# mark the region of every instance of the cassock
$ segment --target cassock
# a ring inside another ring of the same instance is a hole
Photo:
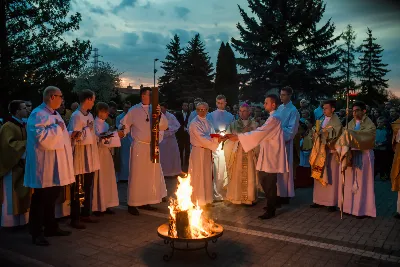
[[[24,186],[23,187],[26,152],[26,130],[23,121],[13,116],[11,120],[3,125],[0,129],[0,181],[3,185],[2,190],[0,193],[0,204],[2,199],[3,200],[1,208],[1,227],[10,227],[28,224],[30,202],[31,198],[31,189]],[[3,198],[1,198],[1,194],[3,194]]]
[[[376,128],[372,121],[365,115],[360,121],[353,120],[348,123],[348,130],[343,130],[343,133],[338,140],[336,144],[336,149],[340,156],[340,170],[345,173],[344,195],[343,212],[357,216],[365,216],[376,217],[376,212],[374,188],[374,154],[373,150],[375,141],[375,136]],[[339,193],[339,198],[342,199],[342,187],[340,182]]]
[[[277,181],[277,191],[278,196],[283,197],[294,197],[295,195],[294,187],[293,166],[293,140],[298,130],[300,116],[295,106],[294,106],[291,101],[289,103],[280,105],[276,112],[279,113],[280,118],[283,131],[286,149],[286,154],[288,158],[289,170],[288,172],[282,174],[278,174]]]
[[[222,143],[220,143],[217,150],[213,152],[214,183],[214,200],[223,200],[226,194],[224,188],[227,184],[227,175],[225,157],[224,152],[222,149]],[[226,131],[229,125],[233,122],[234,118],[232,114],[224,110],[218,109],[208,114],[207,113],[207,118],[211,123],[216,133]]]
[[[391,175],[392,191],[397,192],[398,192],[397,209],[397,213],[400,214],[400,119],[397,119],[396,121],[392,123],[393,137],[393,145],[395,148],[395,153],[391,170]]]
[[[55,218],[55,207],[56,199],[59,197],[62,186],[66,186],[75,182],[73,163],[72,151],[69,133],[66,128],[62,129],[56,122],[64,122],[58,113],[50,108],[44,103],[33,110],[29,117],[27,125],[27,137],[26,160],[24,180],[24,186],[35,189],[31,199],[30,218],[30,232],[33,237],[38,236],[42,230],[43,224],[50,231],[54,230],[58,227]]]
[[[110,127],[109,127],[108,123],[101,119],[96,117],[94,124],[95,133],[97,137],[98,149],[99,153],[100,165],[100,169],[97,173],[96,171],[93,184],[92,203],[92,211],[97,211],[104,212],[108,208],[118,206],[119,202],[117,184],[115,175],[113,158],[112,157],[110,144],[115,140],[112,139],[119,139],[118,134],[114,131],[114,136],[110,138],[111,140],[100,139],[100,134],[103,133],[108,132]],[[120,144],[119,140],[115,142]]]
[[[195,110],[193,111],[191,111],[189,116],[188,123],[188,128],[190,124],[193,119],[197,117],[197,111]]]
[[[163,140],[159,143],[160,155],[160,161],[162,169],[164,176],[173,176],[178,175],[182,172],[181,167],[181,162],[178,144],[176,139],[175,134],[181,126],[180,124],[174,115],[166,111],[165,115],[168,121],[168,129],[164,133]]]
[[[124,127],[125,135],[130,131],[133,141],[131,146],[130,163],[130,168],[128,184],[128,205],[131,206],[144,206],[142,205],[161,203],[163,197],[167,196],[166,186],[162,170],[160,163],[153,163],[151,160],[150,148],[151,138],[151,118],[152,110],[151,105],[144,105],[140,103],[133,106],[122,120],[120,127]],[[159,140],[162,142],[164,132],[162,132],[168,128],[168,121],[164,114],[161,114],[159,126]]]
[[[215,138],[211,138],[210,134],[215,133],[214,129],[209,121],[205,118],[198,116],[193,119],[189,127],[190,140],[192,148],[189,160],[189,172],[193,189],[192,198],[193,203],[197,203],[200,205],[205,205],[213,202],[213,197],[212,152],[217,150],[219,143]]]
[[[333,114],[332,117],[325,117],[320,123],[322,130],[317,135],[315,139],[310,158],[310,163],[312,170],[311,175],[314,179],[313,202],[319,205],[330,207],[334,207],[338,206],[338,195],[340,176],[339,164],[334,146],[342,131],[342,126],[340,120],[336,114]],[[314,131],[320,129],[314,129]]]
[[[127,181],[129,176],[129,170],[130,154],[130,150],[132,142],[132,138],[129,132],[125,137],[121,139],[121,146],[119,149],[119,159],[120,163],[119,170],[117,173],[117,177],[118,181]],[[119,126],[122,119],[125,117],[126,113],[122,112],[116,119],[116,125]]]
[[[256,170],[257,158],[259,150],[258,146],[247,152],[244,151],[242,145],[239,141],[234,142],[229,140],[225,141],[224,150],[223,149],[225,155],[228,179],[226,198],[229,201],[234,204],[243,204],[252,205],[257,201],[258,175]],[[237,134],[252,131],[258,127],[258,123],[253,119],[243,120],[240,118],[231,123],[227,130],[227,133]]]

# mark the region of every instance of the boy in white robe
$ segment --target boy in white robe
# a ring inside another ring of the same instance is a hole
[[[341,173],[345,172],[343,212],[357,216],[360,219],[367,217],[376,217],[376,212],[374,188],[374,152],[373,150],[375,143],[376,126],[366,114],[366,105],[362,102],[357,101],[353,105],[353,118],[348,124],[347,129],[344,129],[342,134],[336,143],[336,149],[340,156],[341,164],[340,162]],[[340,183],[339,192],[339,204],[341,204],[342,194],[342,183]]]
[[[133,215],[139,215],[138,208],[149,210],[156,210],[149,204],[156,204],[161,202],[163,198],[167,196],[166,186],[160,163],[153,163],[150,154],[152,108],[150,104],[151,98],[151,88],[147,87],[143,87],[140,91],[141,103],[133,106],[121,121],[120,129],[123,129],[125,134],[130,133],[133,139],[130,157],[130,171],[128,183],[128,212]],[[159,141],[162,142],[163,136],[163,131],[168,128],[168,121],[164,114],[162,114],[159,104],[156,111],[160,114],[159,125]]]
[[[208,121],[206,117],[208,110],[208,104],[204,102],[200,102],[196,108],[197,116],[192,121],[189,127],[190,140],[192,147],[192,149],[189,160],[189,172],[193,189],[192,198],[193,203],[197,203],[201,206],[207,205],[210,206],[213,201],[213,197],[212,152],[217,150],[219,143],[223,139],[212,138],[211,134],[215,133],[214,129],[210,121]]]
[[[180,124],[174,115],[168,112],[167,109],[168,108],[166,103],[160,103],[161,111],[166,117],[168,121],[168,129],[164,132],[163,141],[159,143],[160,155],[160,162],[162,167],[163,175],[169,177],[176,176],[182,173],[181,166],[181,162],[179,149],[175,134],[180,128]]]
[[[129,133],[127,136],[121,139],[121,146],[118,152],[119,152],[119,157],[120,163],[119,170],[117,173],[117,181],[120,182],[126,182],[128,181],[129,173],[130,151],[131,146],[132,142],[132,138]],[[131,107],[132,106],[131,102],[127,101],[125,101],[123,109],[123,113],[117,116],[116,120],[116,124],[117,128],[119,126],[121,121],[125,116]]]
[[[293,140],[297,134],[299,123],[300,115],[296,108],[292,103],[290,99],[293,93],[293,89],[289,87],[285,87],[281,89],[280,96],[282,103],[277,110],[282,123],[282,127],[284,134],[285,143],[289,166],[288,172],[282,174],[278,174],[277,182],[278,196],[278,204],[289,204],[289,199],[295,196],[294,186],[293,163],[293,159],[294,145]]]
[[[69,236],[71,232],[61,230],[55,218],[55,204],[61,190],[62,186],[71,184],[75,181],[70,137],[65,125],[61,117],[55,110],[59,108],[61,104],[63,96],[60,90],[53,86],[49,86],[44,90],[43,97],[43,104],[33,110],[28,119],[27,128],[27,134],[26,163],[24,181],[24,186],[35,189],[32,197],[29,218],[29,226],[32,237],[32,242],[39,246],[48,246],[49,242],[44,238],[42,230],[44,226],[44,235],[49,236]]]
[[[213,152],[213,156],[214,178],[213,182],[214,184],[214,200],[219,201],[223,200],[226,195],[226,190],[223,189],[227,184],[228,178],[226,167],[226,161],[224,152],[222,149],[222,144],[220,144],[217,150]],[[207,118],[211,123],[216,133],[225,133],[229,125],[234,121],[234,117],[232,114],[225,110],[227,104],[226,97],[222,95],[217,95],[216,102],[217,110],[207,114]]]
[[[272,94],[265,97],[264,107],[269,113],[270,115],[266,122],[260,127],[253,131],[236,135],[229,135],[229,140],[234,141],[239,140],[242,146],[244,151],[249,151],[259,145],[260,145],[260,151],[256,168],[259,172],[259,180],[267,199],[267,205],[264,209],[267,211],[259,217],[261,220],[268,219],[275,217],[277,194],[277,174],[287,172],[288,168],[288,164],[283,131],[281,125],[280,114],[274,110],[276,110],[279,101],[278,96]]]
[[[93,115],[88,111],[93,108],[95,100],[95,95],[93,91],[89,90],[84,90],[79,93],[80,106],[71,116],[68,127],[68,131],[72,132],[72,136],[76,137],[73,143],[74,167],[74,171],[76,178],[76,182],[71,188],[71,227],[78,229],[85,229],[86,227],[80,222],[95,223],[99,221],[91,217],[91,197],[94,173],[100,169],[98,148],[94,128],[94,120]],[[81,185],[85,194],[82,208],[76,193]]]
[[[96,106],[96,118],[94,122],[94,127],[98,145],[100,169],[95,175],[93,186],[92,209],[94,215],[100,216],[104,213],[109,214],[114,214],[116,213],[109,208],[118,206],[119,204],[118,192],[113,159],[112,157],[111,148],[120,146],[120,142],[119,138],[124,136],[122,131],[118,132],[114,131],[112,136],[108,135],[110,127],[106,121],[109,110],[108,104],[99,101]]]

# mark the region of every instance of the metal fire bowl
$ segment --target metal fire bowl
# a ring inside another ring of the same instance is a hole
[[[169,261],[173,256],[175,250],[188,251],[193,251],[198,250],[205,249],[207,254],[211,259],[215,259],[217,257],[216,253],[210,253],[208,250],[208,242],[216,243],[219,237],[223,235],[224,228],[220,224],[215,224],[213,231],[214,233],[208,237],[198,238],[186,238],[172,237],[168,235],[169,226],[167,222],[166,224],[159,225],[157,232],[159,237],[163,239],[165,244],[169,244],[172,250],[169,255],[164,255],[163,258],[165,261]],[[196,243],[201,243],[204,245],[200,247],[189,247],[189,244],[193,244]],[[186,243],[186,247],[176,247],[174,242],[179,243]]]

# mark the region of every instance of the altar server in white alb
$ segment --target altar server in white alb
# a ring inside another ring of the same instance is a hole
[[[111,152],[111,148],[120,147],[121,143],[120,138],[125,134],[116,131],[109,133],[110,127],[106,121],[109,111],[109,105],[103,102],[96,103],[96,117],[94,123],[94,127],[98,145],[100,165],[100,170],[95,173],[93,186],[92,209],[93,213],[97,216],[101,216],[103,213],[110,214],[115,214],[115,212],[109,208],[118,206],[119,202],[117,185],[114,168],[114,163]]]
[[[28,119],[27,130],[27,138],[26,163],[24,181],[24,186],[35,189],[32,197],[29,218],[29,226],[33,244],[41,246],[46,246],[50,244],[43,236],[42,228],[44,227],[44,235],[49,236],[65,236],[70,234],[70,232],[61,230],[55,218],[55,208],[56,200],[60,193],[61,187],[75,182],[70,136],[61,117],[55,110],[59,108],[63,99],[62,93],[57,87],[49,86],[44,90],[43,97],[43,103],[32,111]]]
[[[119,169],[117,173],[117,178],[118,182],[121,181],[128,181],[129,173],[130,151],[132,140],[130,133],[128,133],[125,137],[121,139],[121,146],[118,152],[119,152],[119,160],[120,164]],[[119,126],[121,121],[125,116],[131,107],[132,106],[131,102],[125,100],[123,108],[123,113],[117,116],[116,120],[116,124],[117,128]]]
[[[265,110],[269,112],[270,115],[266,122],[260,127],[253,131],[236,135],[229,135],[230,141],[239,141],[241,144],[244,151],[249,151],[260,145],[260,154],[259,154],[256,168],[259,172],[258,176],[259,180],[267,199],[267,205],[264,209],[267,211],[262,215],[258,217],[261,219],[270,219],[275,216],[277,193],[277,175],[288,171],[288,164],[283,131],[281,125],[280,114],[275,111],[278,105],[279,100],[277,95],[271,94],[265,98],[264,106]]]
[[[290,198],[295,196],[294,186],[293,163],[293,155],[294,149],[293,145],[293,140],[298,130],[300,115],[296,108],[290,100],[293,93],[292,87],[285,87],[281,89],[280,96],[282,103],[276,111],[279,115],[284,135],[286,149],[288,160],[289,168],[288,172],[282,174],[278,174],[277,182],[278,196],[278,204],[288,204]]]
[[[217,138],[212,138],[211,134],[215,133],[214,129],[210,121],[207,120],[206,116],[208,112],[208,104],[204,102],[200,102],[196,107],[197,116],[192,121],[189,127],[190,140],[192,148],[189,160],[189,174],[191,178],[191,183],[193,188],[192,199],[193,203],[197,203],[201,206],[206,205],[210,205],[213,201],[213,191],[212,158],[212,152],[217,150],[218,147],[221,140]]]
[[[133,215],[139,215],[138,208],[150,210],[156,210],[149,204],[156,204],[161,202],[163,198],[167,196],[167,192],[164,177],[160,163],[153,163],[151,159],[150,147],[151,139],[152,106],[150,105],[151,99],[151,88],[147,87],[140,88],[141,103],[134,105],[121,121],[120,129],[123,129],[125,134],[130,133],[133,139],[130,157],[130,171],[128,183],[128,212]],[[161,109],[159,105],[156,109],[159,114],[159,141],[162,142],[164,132],[168,127],[168,121],[165,115],[161,113]]]
[[[176,176],[182,173],[181,166],[181,162],[178,144],[176,139],[175,134],[180,128],[180,124],[174,115],[168,112],[167,109],[168,107],[166,103],[160,103],[161,111],[166,117],[168,121],[168,129],[164,131],[163,141],[159,144],[160,154],[160,162],[162,167],[163,175],[169,177]]]
[[[223,200],[226,195],[226,191],[224,188],[228,182],[228,177],[226,167],[226,162],[224,152],[222,149],[222,144],[220,144],[217,150],[213,152],[214,182],[214,200]],[[225,110],[227,104],[226,97],[222,95],[217,95],[216,102],[217,110],[213,111],[207,115],[207,118],[211,123],[216,133],[225,133],[229,125],[234,121],[234,117],[232,114]]]
[[[99,154],[94,128],[94,120],[93,116],[90,112],[94,105],[95,99],[95,95],[93,91],[89,90],[84,90],[79,93],[80,106],[71,116],[68,129],[71,133],[73,140],[74,171],[76,178],[76,182],[71,188],[71,226],[78,229],[83,229],[87,227],[80,222],[95,223],[99,221],[91,217],[92,189],[93,181],[95,172],[100,169]],[[78,181],[83,178],[83,182],[81,181],[85,195],[82,209],[81,210],[79,200],[76,196],[80,181]]]
[[[30,202],[31,198],[31,189],[23,186],[26,154],[26,141],[27,135],[24,121],[28,116],[28,111],[25,102],[21,100],[14,100],[9,104],[8,109],[12,117],[9,121],[4,124],[0,129],[0,191],[0,207],[1,213],[0,217],[1,223],[1,227],[12,227],[25,225],[28,223]]]
[[[376,212],[374,188],[374,153],[373,149],[375,144],[376,127],[372,121],[366,114],[366,107],[365,103],[357,101],[353,105],[352,109],[354,118],[348,123],[347,129],[344,129],[342,134],[336,144],[336,148],[340,156],[340,165],[341,171],[345,173],[343,212],[357,216],[360,219],[367,217],[376,217]],[[342,193],[342,183],[340,183],[339,192],[339,205],[341,205]]]

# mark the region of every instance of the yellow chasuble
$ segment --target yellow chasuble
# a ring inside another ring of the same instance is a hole
[[[400,142],[396,142],[396,138],[399,133],[400,129],[400,119],[397,119],[396,121],[392,123],[393,137],[393,145],[395,149],[395,153],[393,161],[393,163],[390,176],[391,178],[392,187],[392,191],[400,191]]]
[[[333,150],[336,142],[339,137],[342,133],[342,126],[340,120],[336,114],[333,114],[331,118],[325,127],[322,130],[321,128],[319,133],[316,133],[316,129],[314,126],[313,130],[315,138],[310,157],[311,173],[311,177],[319,181],[322,185],[326,186],[328,183],[328,178],[329,177],[325,176],[325,180],[323,179],[324,175],[323,175],[326,164],[327,150]],[[322,125],[323,121],[320,121],[320,125]]]
[[[24,181],[25,161],[22,157],[26,149],[26,142],[27,136],[25,127],[15,120],[13,120],[4,124],[0,130],[0,183],[3,184],[3,177],[12,170],[12,182],[13,188],[12,192],[13,214],[16,215],[25,213],[29,210],[31,194],[32,190],[23,186]],[[3,189],[0,193],[0,200],[3,201]]]

